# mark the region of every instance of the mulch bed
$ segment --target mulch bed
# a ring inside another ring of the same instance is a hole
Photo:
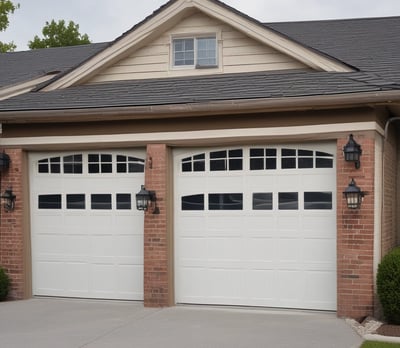
[[[379,335],[388,336],[400,337],[400,325],[394,325],[384,324],[378,328],[377,331],[377,332]]]

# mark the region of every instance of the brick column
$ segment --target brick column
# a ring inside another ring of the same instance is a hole
[[[24,248],[23,219],[23,173],[22,169],[23,163],[23,152],[19,149],[7,149],[3,150],[10,156],[10,168],[1,174],[1,194],[10,186],[16,196],[15,210],[11,212],[5,212],[2,202],[0,206],[0,260],[0,266],[4,267],[11,279],[11,290],[8,296],[12,299],[22,299],[26,297],[25,290]]]
[[[154,214],[150,211],[145,212],[144,231],[144,305],[148,307],[160,307],[170,305],[171,292],[170,267],[170,257],[167,217],[168,171],[168,150],[165,144],[152,144],[147,146],[147,157],[145,175],[145,185],[147,190],[152,190],[156,192],[159,214]]]
[[[361,318],[373,314],[374,300],[373,258],[374,252],[374,173],[375,141],[373,135],[354,134],[354,138],[362,146],[361,168],[357,170],[352,162],[345,162],[342,152],[343,146],[348,142],[348,136],[338,139],[337,144],[337,188],[338,192],[337,217],[337,257],[338,261],[337,276],[337,292],[338,302],[337,313],[339,317]],[[348,209],[342,193],[346,188],[353,177],[357,185],[367,194],[359,210]]]

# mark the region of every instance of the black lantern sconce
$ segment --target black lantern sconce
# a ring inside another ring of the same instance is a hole
[[[14,210],[15,208],[15,204],[16,196],[13,192],[11,187],[9,188],[7,188],[3,194],[0,197],[3,200],[4,208],[6,212],[10,212]]]
[[[344,147],[343,150],[344,156],[346,161],[353,162],[355,163],[355,168],[358,169],[360,168],[360,157],[362,153],[362,151],[361,146],[354,140],[353,135],[354,134],[350,134],[349,139],[347,143]]]
[[[155,214],[159,214],[160,212],[158,207],[157,206],[156,202],[157,200],[155,191],[150,191],[146,190],[144,185],[142,185],[140,190],[136,195],[136,204],[137,210],[146,211],[150,209],[151,208],[153,209],[152,213]]]
[[[345,197],[347,203],[347,207],[350,209],[359,209],[363,200],[364,195],[365,197],[365,192],[361,191],[361,190],[356,184],[354,180],[355,179],[352,179],[349,185],[345,190],[343,193]]]

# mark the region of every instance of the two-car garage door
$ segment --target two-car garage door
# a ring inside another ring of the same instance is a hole
[[[101,151],[58,153],[34,153],[30,154],[31,220],[33,295],[139,300],[143,299],[143,213],[136,211],[134,196],[144,182],[144,150],[114,151]]]
[[[175,152],[175,254],[176,302],[181,303],[239,305],[336,310],[336,203],[335,144],[306,145],[236,147],[225,149],[208,149],[180,150]]]

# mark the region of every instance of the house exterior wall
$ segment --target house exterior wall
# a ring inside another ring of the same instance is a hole
[[[295,69],[306,69],[305,65],[287,56],[248,37],[224,23],[198,12],[185,19],[151,43],[137,50],[111,67],[107,68],[87,83],[89,84],[109,81],[167,77],[176,76],[183,76],[206,75],[218,73],[227,73],[248,72]],[[174,35],[185,36],[206,34],[217,34],[218,45],[219,67],[210,69],[173,69],[171,62],[171,39]]]

